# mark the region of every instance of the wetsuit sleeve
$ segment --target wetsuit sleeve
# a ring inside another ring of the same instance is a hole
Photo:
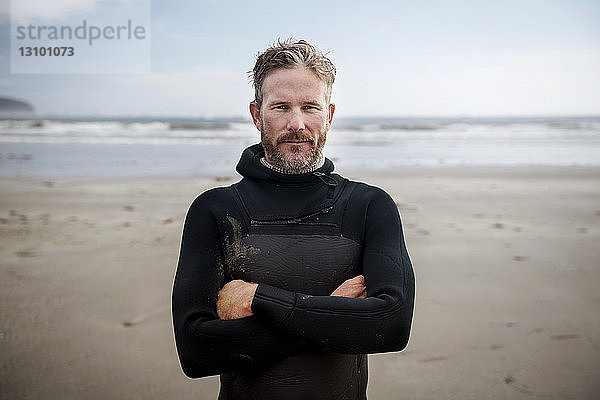
[[[222,257],[218,224],[211,209],[219,199],[209,191],[196,199],[189,209],[184,226],[179,260],[172,293],[172,308],[175,338],[180,362],[184,373],[189,377],[195,378],[239,370],[259,368],[294,352],[294,341],[264,324],[257,321],[255,317],[227,321],[219,320],[216,311],[217,294],[223,284],[223,275],[220,265]]]
[[[364,241],[363,268],[367,289],[367,298],[360,299],[325,296],[313,296],[289,291],[269,285],[259,284],[251,307],[258,318],[266,321],[281,332],[301,338],[309,344],[323,350],[345,353],[372,353],[402,350],[407,345],[411,328],[414,300],[414,274],[404,241],[399,213],[392,198],[380,189],[376,189],[368,204],[364,221]]]

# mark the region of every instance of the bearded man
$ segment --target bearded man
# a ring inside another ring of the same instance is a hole
[[[404,241],[400,218],[394,201],[381,189],[365,184],[351,181],[333,173],[333,163],[323,156],[323,148],[335,109],[330,98],[336,70],[330,60],[308,42],[302,40],[295,42],[278,42],[259,55],[252,73],[256,99],[249,104],[253,123],[261,133],[261,143],[246,148],[236,168],[244,179],[228,187],[212,189],[200,195],[189,208],[184,227],[179,262],[174,284],[172,305],[175,337],[181,366],[187,376],[194,378],[220,374],[220,399],[366,399],[367,379],[367,354],[402,350],[408,343],[412,320],[414,300],[414,274]]]

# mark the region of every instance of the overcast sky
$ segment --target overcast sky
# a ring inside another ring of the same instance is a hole
[[[193,0],[151,2],[151,73],[140,74],[10,74],[10,16],[8,0],[0,0],[0,95],[29,101],[40,114],[71,115],[162,116],[210,117],[215,116],[246,116],[249,102],[253,95],[246,73],[253,65],[257,52],[279,37],[306,38],[328,53],[338,70],[333,96],[338,116],[447,116],[600,115],[600,0],[442,1],[349,1],[255,2]],[[58,20],[74,7],[85,13],[101,12],[103,2],[97,0],[12,0],[27,5],[32,14]]]

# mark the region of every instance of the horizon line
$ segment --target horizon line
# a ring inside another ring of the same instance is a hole
[[[175,115],[129,114],[61,114],[57,113],[45,114],[10,112],[4,113],[0,110],[0,120],[37,119],[96,119],[107,120],[114,119],[118,120],[125,119],[159,120],[180,119],[207,121],[222,120],[252,122],[250,116],[231,115],[225,116]],[[368,119],[476,119],[544,119],[557,118],[561,119],[570,118],[600,118],[600,113],[595,114],[591,113],[569,113],[527,114],[414,114],[380,115],[346,115],[338,116],[333,120]]]

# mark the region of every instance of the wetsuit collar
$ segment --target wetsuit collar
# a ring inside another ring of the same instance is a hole
[[[263,165],[271,169],[281,173],[295,175],[300,174],[306,172],[306,173],[315,172],[324,165],[325,158],[321,152],[318,159],[314,162],[303,172],[286,172],[281,168],[277,166],[273,165],[266,160],[266,157],[262,157],[260,160]]]
[[[276,171],[267,167],[260,160],[265,156],[263,146],[259,143],[249,147],[244,150],[238,163],[236,169],[238,173],[245,177],[263,180],[274,181],[285,183],[310,183],[321,179],[318,174],[329,174],[335,169],[332,161],[326,158],[323,165],[315,171],[307,173],[294,175],[287,174]]]

